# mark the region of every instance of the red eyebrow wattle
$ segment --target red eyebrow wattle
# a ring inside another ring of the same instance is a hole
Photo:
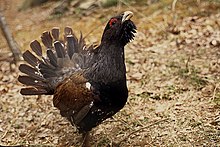
[[[117,20],[116,18],[112,18],[109,23],[109,24],[111,27],[113,23],[118,21]]]

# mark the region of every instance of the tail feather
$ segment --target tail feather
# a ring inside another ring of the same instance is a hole
[[[55,74],[53,70],[49,69],[40,69],[40,71],[45,78],[57,77],[57,75],[56,72]]]
[[[76,38],[72,35],[68,35],[66,39],[67,39],[67,52],[70,58],[71,59],[73,55],[73,54],[78,52],[78,48],[77,44],[78,46]]]
[[[84,49],[85,45],[85,41],[83,37],[82,32],[80,32],[80,37],[78,45],[79,45],[78,47],[80,50],[80,52],[86,51]]]
[[[19,82],[24,84],[28,86],[32,86],[39,87],[48,88],[48,85],[45,83],[41,81],[37,81],[36,79],[29,76],[19,76],[18,79]]]
[[[24,76],[19,76],[18,81],[28,86],[25,88],[21,89],[21,94],[26,95],[34,95],[49,94],[53,94],[57,85],[75,72],[81,70],[86,67],[86,64],[90,62],[92,55],[85,53],[89,50],[86,50],[84,38],[81,33],[79,40],[75,35],[70,27],[65,27],[64,32],[64,40],[59,40],[60,32],[59,28],[54,28],[49,32],[44,32],[41,37],[42,42],[45,47],[41,46],[39,42],[35,40],[31,42],[30,46],[34,54],[28,50],[24,52],[23,56],[24,60],[30,65],[22,64],[20,65],[19,70],[26,75]],[[43,56],[43,49],[47,50],[46,51],[46,57]],[[92,50],[92,45],[88,48]]]
[[[31,49],[35,52],[36,55],[41,57],[42,55],[42,48],[40,44],[37,40],[33,40],[35,41],[32,41],[30,45]]]
[[[90,45],[87,49],[88,50],[93,50],[95,48],[94,45]]]
[[[42,77],[41,74],[35,74],[38,73],[38,70],[29,66],[25,64],[21,64],[19,67],[19,70],[24,73],[28,75],[33,78],[35,78],[37,80],[43,81],[46,79]]]
[[[45,78],[54,77],[58,76],[57,75],[55,71],[56,69],[51,68],[50,65],[43,63],[39,65],[40,70],[39,70],[43,76]]]
[[[59,40],[59,28],[55,28],[55,26],[51,31],[52,35],[56,42],[57,41]]]
[[[54,42],[54,45],[57,55],[58,58],[64,58],[65,56],[65,52],[64,47],[59,41],[55,41],[57,42]]]
[[[22,88],[20,92],[22,95],[36,95],[49,94],[47,90],[41,88],[29,87],[27,88]]]
[[[34,55],[28,50],[24,52],[23,57],[25,61],[34,67],[36,67],[39,63],[43,62],[41,61]]]
[[[66,27],[65,26],[64,31],[65,36],[69,35],[73,35],[73,31],[72,28],[68,27]]]
[[[47,58],[46,60],[43,56],[42,58],[43,62],[40,64],[39,65],[40,68],[44,68],[48,69],[46,68],[52,69],[56,69],[56,67],[51,64],[49,59]]]
[[[57,60],[56,56],[54,54],[51,50],[47,50],[47,57],[48,57],[51,64],[52,65],[55,67],[58,67]]]
[[[43,33],[41,37],[42,42],[44,45],[45,46],[48,48],[52,48],[52,45],[53,39],[50,33],[51,32],[46,32],[48,31],[44,32]]]

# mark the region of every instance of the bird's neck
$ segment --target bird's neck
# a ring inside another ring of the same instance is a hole
[[[127,100],[128,94],[128,92],[126,82],[126,70],[124,58],[124,46],[118,46],[114,44],[106,44],[103,46],[99,46],[99,50],[97,54],[97,58],[96,63],[93,64],[93,66],[89,72],[89,77],[91,81],[91,84],[100,92],[101,98],[102,100],[108,104],[113,104],[119,108],[123,107]]]
[[[100,46],[100,55],[105,57],[107,62],[110,63],[110,66],[115,66],[125,64],[124,61],[124,45],[121,44],[119,40],[115,39],[114,41],[107,41],[100,44],[104,44]],[[120,67],[117,68],[120,69]]]
[[[112,75],[111,75],[112,77],[121,78],[122,75],[124,79],[124,77],[126,72],[125,63],[124,50],[124,46],[119,45],[121,44],[113,43],[109,43],[109,44],[104,46],[100,48],[100,59],[101,59],[103,63],[103,67],[105,68],[105,66],[107,71],[109,69]]]
[[[99,50],[97,54],[96,63],[93,64],[93,71],[89,71],[91,72],[90,75],[92,75],[92,79],[101,83],[110,83],[120,81],[126,81],[126,71],[124,59],[124,46],[116,45],[118,44],[108,43],[103,43],[99,46]]]

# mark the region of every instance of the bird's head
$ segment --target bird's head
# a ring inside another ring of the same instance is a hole
[[[134,33],[136,33],[136,28],[135,24],[129,19],[133,16],[133,13],[130,11],[125,11],[125,12],[120,14],[120,15],[113,17],[109,20],[104,30],[102,38],[102,42],[104,41],[113,43],[115,41],[119,43],[124,46],[125,45],[132,40],[133,40],[134,36]]]

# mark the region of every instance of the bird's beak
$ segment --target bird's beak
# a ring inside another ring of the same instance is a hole
[[[127,20],[128,20],[133,17],[133,12],[129,11],[125,11],[123,14],[122,21],[122,23]]]

